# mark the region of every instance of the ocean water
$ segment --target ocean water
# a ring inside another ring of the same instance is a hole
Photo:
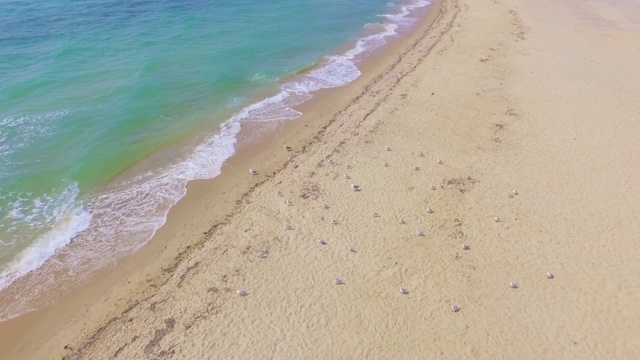
[[[218,176],[222,163],[233,154],[241,122],[289,121],[301,116],[293,107],[311,99],[315,90],[344,86],[360,75],[357,65],[367,54],[413,23],[412,10],[429,5],[425,0],[306,0],[269,2],[254,0],[143,0],[69,1],[8,0],[0,2],[0,294],[14,301],[0,309],[0,322],[39,306],[30,301],[52,286],[70,279],[79,284],[93,271],[141,248],[164,223],[169,208],[184,196],[186,182]],[[126,171],[167,148],[171,155],[137,171]]]

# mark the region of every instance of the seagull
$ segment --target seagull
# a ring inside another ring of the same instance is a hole
[[[323,202],[322,201],[321,206],[323,209],[328,209],[329,207],[329,205],[327,203]]]
[[[428,207],[427,209],[427,213],[434,213],[434,210],[432,208]]]
[[[325,240],[321,238],[319,238],[316,240],[319,244],[324,245],[326,245],[327,244]]]
[[[351,179],[351,177],[347,174],[345,174],[344,177],[346,179]]]
[[[331,223],[334,224],[338,224],[338,220],[334,219],[331,219]]]
[[[430,187],[431,190],[436,190],[436,189],[435,185],[431,184]]]
[[[285,144],[284,147],[284,149],[288,151],[292,150],[292,147]]]
[[[293,229],[293,225],[286,223],[284,225],[284,229],[287,230],[291,230]]]
[[[336,285],[340,285],[345,284],[343,280],[342,279],[338,277],[334,277],[334,281]]]
[[[243,200],[245,204],[249,204],[250,202],[249,198],[245,197],[244,196]]]
[[[351,169],[352,167],[352,165],[350,164],[346,164],[345,167],[347,169]]]
[[[386,151],[391,151],[391,147],[388,146],[384,149],[386,149]]]
[[[259,252],[255,255],[259,258],[267,258],[267,254],[266,253],[261,251],[262,252]]]
[[[462,249],[465,250],[469,250],[470,248],[468,244],[464,243],[463,245],[462,243]]]
[[[499,217],[495,217],[494,220],[496,222],[501,222],[501,219]]]
[[[548,272],[547,271],[546,276],[548,279],[553,279],[554,277],[554,275],[552,273]]]
[[[469,175],[467,175],[466,178],[466,180],[472,180],[472,177]]]
[[[519,194],[517,190],[513,189],[515,190],[512,190],[512,194],[514,195],[518,195]]]
[[[406,223],[404,219],[400,219],[399,222],[401,224],[405,224]]]
[[[329,164],[333,164],[334,163],[333,159],[329,159],[328,162]]]
[[[293,205],[293,201],[291,199],[287,199],[284,201],[284,205],[285,204],[289,206]]]
[[[414,170],[417,171],[419,171],[420,168],[418,166],[414,166]]]
[[[287,159],[289,161],[293,160],[293,156],[288,156]]]
[[[457,305],[453,305],[451,309],[452,309],[453,312],[459,312],[461,309],[461,307]]]
[[[439,164],[443,164],[442,160],[438,159],[437,160],[438,165]]]
[[[418,230],[417,231],[418,236],[424,236],[424,234],[423,230],[420,229]]]
[[[518,288],[518,284],[514,282],[510,282],[509,284],[510,288],[516,289]]]
[[[350,252],[357,253],[357,250],[355,248],[350,245],[348,245],[347,248]]]
[[[361,187],[359,185],[353,184],[352,183],[351,188],[355,191],[360,191],[361,189]]]
[[[278,197],[282,197],[283,195],[284,194],[280,191],[278,190],[277,189],[276,194]]]
[[[240,296],[245,296],[249,294],[244,290],[236,290],[236,293]]]
[[[383,163],[384,167],[388,167],[390,165],[386,162]]]
[[[249,169],[250,174],[255,175],[259,174],[258,173],[257,170],[253,169]]]
[[[379,217],[380,216],[377,212],[373,211],[375,212],[372,212],[372,216],[375,217]]]
[[[403,287],[400,288],[400,293],[404,295],[408,294],[409,293],[408,289],[407,289]]]
[[[418,156],[420,157],[424,157],[425,156],[422,152],[418,152]]]

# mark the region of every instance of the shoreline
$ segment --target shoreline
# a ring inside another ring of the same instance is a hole
[[[224,162],[220,175],[212,179],[192,180],[187,184],[187,194],[170,209],[166,222],[141,249],[132,254],[117,260],[116,264],[96,270],[89,283],[82,284],[60,298],[55,304],[27,313],[0,323],[0,358],[19,357],[35,343],[39,343],[43,338],[52,339],[69,317],[76,316],[79,308],[87,309],[90,303],[114,296],[120,298],[109,313],[116,313],[127,304],[143,298],[159,284],[166,280],[168,274],[154,275],[160,268],[164,272],[169,268],[175,267],[198,241],[186,245],[171,239],[189,220],[193,213],[192,207],[206,207],[216,227],[221,225],[237,211],[242,197],[264,181],[252,182],[238,182],[252,163],[266,161],[269,178],[287,166],[286,156],[297,154],[309,145],[309,140],[319,135],[328,124],[317,119],[334,113],[336,109],[347,105],[345,100],[338,100],[346,93],[352,93],[372,79],[374,74],[389,65],[389,58],[396,56],[387,54],[404,49],[417,39],[424,30],[430,26],[439,11],[439,1],[434,1],[425,7],[417,9],[416,13],[421,15],[415,23],[394,37],[386,38],[386,43],[356,63],[362,74],[346,86],[318,90],[313,92],[313,98],[293,108],[302,113],[301,117],[275,124],[258,124],[260,134],[258,139],[253,138],[247,142],[243,137],[247,129],[240,130],[235,154]],[[281,144],[284,140],[295,149],[291,152],[283,152]],[[213,199],[218,203],[213,207],[208,207],[205,203]],[[130,291],[138,294],[130,298],[122,295]],[[101,294],[106,286],[111,291],[109,295]],[[113,290],[116,284],[129,290]],[[335,106],[336,101],[343,101],[342,105]],[[277,161],[270,158],[282,155]],[[213,230],[203,228],[203,233]],[[252,127],[251,123],[241,125]],[[319,109],[328,105],[329,109]]]
[[[29,309],[46,307],[53,291],[41,291],[27,302],[11,302],[12,299],[28,292],[30,288],[69,289],[78,283],[89,282],[93,268],[108,267],[151,241],[152,234],[166,222],[166,216],[174,201],[185,193],[187,179],[197,179],[215,177],[224,157],[196,155],[209,152],[205,144],[223,133],[231,136],[217,138],[221,153],[232,154],[235,150],[229,149],[242,147],[262,136],[271,135],[287,121],[253,122],[245,110],[266,102],[284,93],[291,93],[284,88],[310,76],[316,71],[333,67],[332,61],[323,61],[327,58],[345,58],[357,64],[381,53],[380,44],[376,43],[371,47],[360,44],[371,39],[384,39],[385,43],[398,41],[414,28],[415,24],[403,24],[397,19],[392,22],[375,23],[387,29],[395,29],[396,35],[387,36],[387,31],[364,31],[357,41],[345,44],[308,69],[306,74],[298,72],[282,80],[280,85],[270,84],[271,89],[260,88],[256,91],[260,96],[252,103],[228,118],[215,133],[194,134],[191,140],[178,140],[120,173],[100,190],[95,192],[93,199],[105,199],[100,201],[89,201],[79,216],[92,218],[89,222],[89,227],[83,230],[36,269],[23,275],[14,284],[0,292],[0,302],[13,311],[2,314],[3,321]],[[120,229],[101,224],[104,217],[109,218],[109,209],[116,205],[123,208],[117,212],[125,212],[132,218],[144,218],[142,229],[134,229],[136,224],[119,219]],[[421,19],[429,6],[420,0],[406,2],[401,8],[409,7],[410,12],[396,12],[400,19],[411,16]],[[148,209],[147,214],[126,205],[132,201],[116,204],[124,196],[132,197],[132,192],[137,189],[138,193],[143,190],[150,194],[161,193],[165,196],[145,196],[137,203],[138,207]],[[235,134],[236,125],[240,128],[238,118],[245,119],[242,134]],[[307,109],[305,103],[294,107],[292,112],[299,113],[294,109]],[[103,232],[112,233],[105,241],[101,240]],[[314,94],[333,90],[333,88],[325,89],[310,92]],[[81,279],[74,278],[77,273],[90,275]],[[70,263],[69,259],[75,259],[74,266],[56,265]],[[91,264],[83,259],[92,259],[99,264]],[[41,284],[54,277],[49,286]],[[180,155],[169,163],[166,158],[174,158],[176,153]],[[73,257],[78,252],[84,253],[84,257]],[[94,251],[98,247],[105,247],[105,251]],[[32,260],[17,263],[33,264]],[[172,176],[179,173],[185,178]],[[229,143],[239,141],[235,146]],[[19,274],[25,269],[17,269]],[[152,170],[162,168],[159,172]]]
[[[317,71],[324,72],[335,67],[332,59],[339,58],[352,65],[380,53],[380,42],[374,42],[371,46],[367,45],[371,39],[382,40],[384,49],[386,43],[397,41],[415,26],[401,21],[425,12],[428,2],[407,0],[398,11],[387,16],[395,19],[373,24],[378,28],[383,27],[384,31],[362,30],[357,40],[340,46],[314,65],[283,78],[280,82],[256,89],[251,97],[254,101],[237,111],[230,111],[216,131],[209,131],[205,134],[193,132],[191,136],[185,135],[122,171],[93,193],[91,197],[73,219],[74,227],[80,233],[71,237],[59,237],[65,241],[53,245],[48,242],[46,257],[39,251],[22,251],[15,262],[21,266],[9,267],[12,283],[0,293],[0,301],[13,311],[1,314],[2,321],[33,309],[46,306],[53,291],[40,291],[27,302],[13,302],[9,300],[27,293],[30,288],[55,288],[66,289],[90,280],[86,278],[77,280],[75,274],[91,274],[95,268],[106,267],[133,252],[151,240],[152,234],[165,223],[168,211],[186,192],[186,183],[195,179],[211,178],[217,176],[224,157],[235,152],[235,148],[241,147],[280,128],[283,123],[291,120],[256,122],[252,125],[254,116],[246,109],[267,108],[273,99],[283,94],[295,98],[298,92],[285,89],[312,76]],[[120,219],[118,228],[109,226],[109,221],[102,224],[105,217],[111,220],[110,210],[116,205],[132,219],[141,219],[142,229],[135,229],[136,223]],[[131,202],[132,192],[163,193],[163,196],[143,196],[136,206],[145,208],[147,212],[138,211],[126,204]],[[285,115],[298,114],[297,108],[307,108],[303,105],[292,106],[292,111]],[[209,154],[210,148],[217,148],[224,156]],[[244,122],[242,134],[235,134],[238,127]],[[321,80],[333,82],[333,78],[320,76]],[[206,146],[212,139],[216,139],[216,146]],[[312,84],[308,90],[311,98],[315,88]],[[102,241],[104,232],[113,234]],[[93,251],[97,247],[105,247],[106,251]],[[84,259],[90,259],[99,264],[90,264]],[[73,266],[55,266],[73,262]],[[73,256],[81,251],[85,257]],[[55,277],[48,286],[42,284]],[[122,196],[128,196],[128,201],[122,201]],[[248,128],[258,129],[253,134]],[[286,99],[275,103],[288,103]],[[347,78],[351,79],[349,74],[343,74]],[[166,158],[174,158],[167,163]]]

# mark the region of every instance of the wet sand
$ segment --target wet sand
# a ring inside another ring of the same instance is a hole
[[[640,102],[640,76],[636,70],[640,53],[640,26],[632,2],[442,0],[417,32],[365,67],[362,78],[343,89],[326,92],[304,110],[305,115],[231,159],[217,180],[190,183],[189,193],[170,214],[169,221],[149,247],[83,290],[75,297],[38,315],[40,326],[29,327],[4,358],[66,359],[230,359],[473,358],[566,359],[631,358],[640,350],[640,314],[632,307],[640,298],[638,232],[640,213]],[[345,282],[336,286],[334,276]]]

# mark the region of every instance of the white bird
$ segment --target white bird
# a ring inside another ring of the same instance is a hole
[[[245,197],[244,198],[243,200],[245,204],[249,204],[250,202],[249,198]]]
[[[420,157],[424,157],[425,156],[422,152],[418,152],[418,156]]]
[[[284,205],[285,204],[289,206],[293,205],[293,201],[291,199],[287,199],[284,201]]]
[[[461,309],[461,307],[457,305],[453,305],[452,307],[452,311],[455,312],[459,312]]]
[[[404,295],[408,294],[409,293],[408,289],[407,289],[403,287],[400,288],[400,293]]]
[[[348,245],[347,248],[350,252],[357,253],[357,250],[355,248],[350,245]]]
[[[386,162],[385,162],[382,164],[386,167],[387,167],[390,165]]]
[[[443,164],[442,160],[438,159],[437,160],[438,165],[439,164]]]
[[[372,212],[372,216],[375,217],[379,217],[380,216],[377,212],[373,211],[375,212]]]
[[[338,224],[338,220],[336,219],[331,219],[331,223],[334,224]]]
[[[344,174],[344,178],[347,179],[351,179],[351,178],[348,174]]]
[[[418,230],[417,231],[418,236],[424,236],[424,234],[423,230],[420,229]]]
[[[496,222],[501,222],[501,219],[499,217],[495,217],[494,220]]]
[[[350,164],[346,164],[345,167],[347,169],[351,169],[352,167],[352,165]]]
[[[472,177],[469,175],[467,175],[466,178],[466,180],[472,180]]]
[[[249,294],[244,290],[236,290],[236,293],[240,296],[245,296]]]
[[[514,195],[518,195],[519,194],[517,190],[513,189],[515,190],[512,190],[512,194]]]
[[[430,187],[431,190],[436,190],[436,189],[435,185],[431,184]]]
[[[293,225],[286,223],[284,225],[284,229],[287,230],[291,230],[293,229]]]
[[[321,206],[323,209],[328,209],[329,207],[329,205],[327,203],[323,202],[322,201]]]
[[[293,148],[292,147],[285,144],[284,147],[285,150],[289,151]]]
[[[354,184],[352,184],[351,187],[354,191],[359,191],[361,190],[361,186]]]
[[[547,271],[546,276],[548,279],[553,279],[554,277],[554,275],[552,273],[548,272]]]
[[[399,222],[401,224],[405,224],[406,223],[404,219],[400,219]]]
[[[259,258],[266,258],[267,256],[267,254],[266,253],[261,251],[262,252],[259,252],[255,255]]]
[[[432,208],[428,207],[427,209],[427,213],[434,213],[434,210]]]
[[[282,197],[283,195],[284,194],[280,191],[278,190],[277,189],[276,194],[278,197]]]
[[[255,175],[259,174],[258,173],[257,170],[253,169],[249,169],[250,174]]]
[[[293,156],[288,156],[287,159],[289,161],[293,160]]]
[[[321,238],[319,238],[316,240],[319,244],[324,245],[326,245],[327,244],[325,240]]]
[[[345,284],[343,280],[342,279],[338,277],[334,277],[334,281],[336,285],[340,285]]]
[[[463,245],[462,243],[462,249],[465,250],[469,250],[470,248],[468,244],[464,243]]]
[[[419,171],[420,168],[418,166],[414,166],[414,171]]]
[[[509,284],[510,288],[516,289],[518,288],[518,284],[514,282],[510,282]]]
[[[384,149],[386,149],[386,151],[391,151],[391,147],[388,146]]]

